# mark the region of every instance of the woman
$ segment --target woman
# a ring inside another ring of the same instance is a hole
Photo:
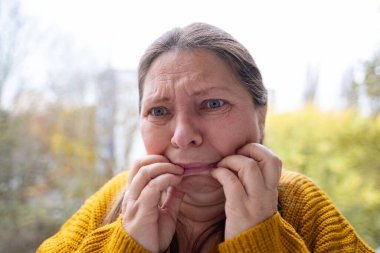
[[[40,246],[39,252],[217,252],[303,252],[374,252],[358,236],[341,214],[320,189],[309,179],[299,174],[281,170],[281,160],[263,144],[265,119],[267,106],[267,94],[259,71],[248,51],[230,35],[215,27],[197,22],[182,29],[175,29],[165,34],[151,45],[142,58],[139,67],[140,115],[141,132],[147,153],[128,173],[124,172],[110,181],[84,204],[80,210],[64,225],[58,233]]]

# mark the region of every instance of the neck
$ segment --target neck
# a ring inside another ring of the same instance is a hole
[[[213,228],[213,226],[225,219],[224,207],[225,203],[224,199],[221,201],[210,204],[202,203],[194,203],[194,196],[185,195],[178,218],[178,224],[176,229],[176,233],[180,252],[189,252],[195,244],[205,244],[202,248],[206,253],[211,248],[215,246],[221,234],[209,234]],[[201,249],[197,249],[198,253]]]
[[[191,253],[195,252],[200,253],[204,253],[209,252],[216,247],[218,243],[222,240],[224,232],[224,213],[223,215],[212,220],[204,221],[195,221],[181,215],[179,218],[176,229],[177,249],[176,247],[174,251],[182,253]]]
[[[179,252],[190,252],[195,244],[199,245],[200,244],[204,245],[204,250],[209,250],[216,245],[217,241],[221,235],[215,231],[211,231],[213,226],[221,222],[225,219],[225,196],[222,186],[215,180],[210,177],[204,176],[190,176],[183,179],[181,184],[176,188],[184,194],[179,212],[176,230],[176,234],[179,248]],[[166,199],[166,192],[163,192],[162,199]],[[196,248],[197,252],[201,252],[199,248]]]
[[[181,218],[195,224],[201,223],[202,224],[211,224],[216,222],[220,220],[225,217],[224,212],[225,201],[224,199],[217,202],[212,203],[211,201],[208,203],[195,203],[191,201],[192,199],[186,195],[185,196],[181,205],[179,216]]]
[[[225,197],[223,189],[219,184],[219,186],[208,190],[202,191],[195,191],[191,189],[183,187],[179,189],[186,195],[184,195],[180,210],[180,217],[183,219],[195,224],[199,223],[209,225],[207,224],[212,224],[224,218]],[[197,187],[198,189],[201,187]]]

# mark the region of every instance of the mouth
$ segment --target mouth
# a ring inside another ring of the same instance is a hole
[[[200,174],[204,172],[208,171],[213,168],[215,168],[217,167],[217,163],[197,163],[185,164],[177,163],[175,164],[183,168],[184,168],[185,172],[184,173],[185,177],[187,175],[193,175]]]

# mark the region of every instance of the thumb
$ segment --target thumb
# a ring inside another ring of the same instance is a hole
[[[175,221],[177,219],[178,213],[182,202],[183,196],[184,198],[184,193],[179,190],[173,186],[169,186],[167,191],[167,195],[165,200],[161,207],[163,210],[167,211],[171,218]]]

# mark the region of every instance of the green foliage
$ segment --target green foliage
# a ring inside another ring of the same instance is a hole
[[[366,70],[364,81],[363,81],[365,89],[365,93],[369,101],[372,112],[375,116],[380,114],[380,52],[376,54],[371,61],[366,62],[365,67],[365,72]]]
[[[76,211],[86,198],[94,192],[105,182],[107,178],[99,178],[94,174],[95,160],[94,108],[66,109],[57,105],[41,112],[36,112],[33,108],[19,112],[0,111],[0,223],[2,228],[0,232],[0,243],[3,247],[0,252],[34,252],[41,242],[55,233],[64,222]]]
[[[374,247],[380,247],[380,124],[380,118],[365,117],[353,111],[335,112],[323,112],[310,105],[299,111],[286,113],[271,113],[267,119],[266,144],[280,156],[286,169],[302,172],[310,177],[327,192],[333,201],[355,228],[363,239]]]

